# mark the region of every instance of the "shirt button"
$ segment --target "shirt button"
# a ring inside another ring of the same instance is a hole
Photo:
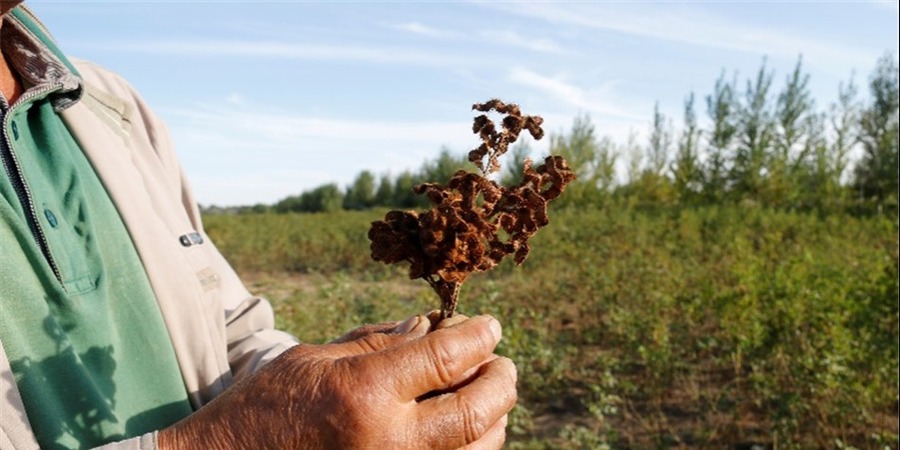
[[[58,221],[56,217],[53,212],[49,209],[44,209],[44,214],[49,224],[52,228],[56,228],[58,224]]]

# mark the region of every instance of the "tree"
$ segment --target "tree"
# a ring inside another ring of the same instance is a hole
[[[571,168],[576,175],[576,180],[568,185],[566,195],[559,198],[562,204],[592,204],[599,205],[602,201],[602,196],[599,187],[600,175],[597,170],[599,161],[600,151],[597,139],[595,135],[595,128],[587,115],[580,115],[575,118],[571,129],[568,135],[550,135],[550,154],[563,156],[567,160]]]
[[[425,162],[421,168],[420,172],[419,179],[444,184],[448,182],[456,172],[467,168],[467,166],[472,166],[472,163],[468,161],[467,155],[455,155],[446,147],[442,147],[438,157],[434,160]]]
[[[359,210],[370,208],[375,204],[376,193],[375,192],[375,176],[371,171],[365,170],[359,173],[354,181],[347,190],[343,200],[343,209]]]
[[[721,202],[727,191],[727,178],[729,154],[737,131],[737,113],[738,106],[735,95],[735,81],[726,82],[724,70],[715,83],[713,93],[706,98],[708,116],[712,121],[712,128],[709,133],[707,156],[703,172],[703,195],[708,202],[715,203]]]
[[[503,166],[501,178],[501,185],[508,186],[518,183],[523,179],[524,171],[524,164],[526,159],[528,159],[532,150],[529,144],[525,140],[515,143],[508,155],[506,163]]]
[[[740,107],[738,116],[739,130],[739,141],[735,151],[731,169],[730,180],[735,198],[745,198],[753,200],[760,200],[760,196],[765,180],[769,152],[773,135],[773,123],[769,103],[769,92],[772,83],[773,73],[766,71],[765,60],[754,80],[747,80],[744,102]]]
[[[394,205],[394,183],[388,174],[385,174],[381,176],[375,196],[375,205],[384,206],[390,206]]]
[[[805,157],[796,161],[791,167],[789,178],[792,182],[793,189],[789,191],[793,201],[791,206],[799,207],[805,210],[817,210],[824,213],[829,202],[829,196],[833,194],[831,159],[829,148],[825,133],[826,118],[824,114],[813,114],[807,119],[808,135],[805,140],[803,152]]]
[[[668,160],[672,139],[671,122],[666,120],[666,117],[659,111],[659,103],[655,102],[653,120],[646,155],[647,166],[646,169],[657,175],[662,175],[664,169]]]
[[[674,197],[673,183],[664,173],[669,157],[670,148],[672,143],[672,130],[671,122],[660,112],[658,102],[654,107],[654,112],[647,146],[638,146],[635,142],[635,134],[631,135],[625,151],[630,156],[628,167],[628,186],[617,191],[627,199],[629,205],[653,206],[672,204]]]
[[[787,205],[794,204],[798,198],[808,194],[800,180],[804,178],[808,179],[810,174],[803,171],[813,170],[806,160],[815,153],[816,158],[824,157],[826,153],[820,138],[824,138],[820,117],[814,112],[814,102],[808,86],[810,76],[802,72],[802,56],[797,62],[793,71],[786,79],[784,88],[777,98],[775,116],[774,150],[769,156],[768,167],[769,173],[764,199],[766,203],[773,205]],[[821,160],[812,164],[821,164]],[[817,176],[824,175],[819,171]]]
[[[641,176],[643,164],[644,156],[640,146],[637,141],[637,134],[632,130],[629,134],[628,138],[621,152],[628,158],[627,163],[627,184],[631,184],[637,181]]]
[[[277,213],[299,212],[302,211],[301,202],[301,197],[302,196],[298,195],[286,197],[279,201],[273,206],[273,210]]]
[[[676,195],[682,203],[694,203],[702,188],[702,170],[698,155],[699,142],[701,137],[701,132],[698,127],[696,113],[694,108],[695,98],[694,93],[690,93],[684,104],[684,123],[683,128],[674,162],[670,166],[673,178]]]
[[[858,89],[852,78],[845,84],[841,82],[838,87],[838,100],[831,105],[828,115],[828,122],[833,138],[828,147],[827,157],[828,179],[825,192],[826,200],[822,207],[831,209],[844,207],[846,200],[846,190],[842,186],[844,174],[848,165],[848,155],[853,147],[858,144],[859,138],[860,105],[857,97]]]
[[[414,186],[420,183],[420,179],[409,171],[404,171],[396,178],[393,191],[394,195],[393,206],[401,208],[414,208],[427,205],[427,199],[423,196],[416,195],[413,190]]]
[[[331,212],[341,210],[343,202],[343,195],[340,189],[336,183],[328,183],[315,188],[311,191],[307,191],[301,194],[300,199],[300,211],[307,212]]]
[[[809,117],[814,114],[815,103],[808,86],[810,75],[802,72],[802,56],[797,62],[793,71],[786,79],[784,90],[778,96],[776,106],[775,119],[777,123],[777,132],[775,139],[777,154],[776,158],[787,161],[796,153],[804,147],[804,140],[810,136],[809,124]],[[794,155],[794,159],[801,160],[802,156]]]
[[[604,197],[611,193],[615,183],[616,171],[615,166],[618,155],[615,144],[609,136],[604,136],[598,144],[594,173],[597,187]]]
[[[860,139],[864,152],[856,170],[856,188],[864,200],[874,202],[880,212],[887,205],[896,206],[898,197],[898,109],[900,109],[900,95],[898,95],[898,68],[891,53],[879,59],[875,70],[870,79],[869,88],[873,101],[863,109],[860,120]]]

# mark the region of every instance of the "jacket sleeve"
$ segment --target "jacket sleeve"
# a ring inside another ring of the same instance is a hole
[[[274,312],[268,300],[250,294],[236,272],[216,247],[214,243],[205,232],[200,212],[187,179],[180,165],[174,155],[163,158],[177,168],[180,184],[180,194],[185,211],[208,245],[207,250],[211,268],[217,280],[221,303],[225,319],[228,359],[234,382],[254,372],[287,349],[298,343],[296,338],[282,331],[275,329]],[[163,124],[154,115],[147,119],[157,123],[149,129],[163,132],[166,136],[156,136],[154,142],[169,142],[168,134]],[[143,114],[152,114],[149,109],[145,109]],[[172,149],[172,145],[165,145],[164,148]]]
[[[182,205],[195,227],[203,236],[209,245],[208,249],[210,264],[216,276],[225,320],[226,330],[228,359],[234,382],[252,373],[290,347],[297,344],[296,338],[274,328],[274,313],[270,304],[266,299],[251,295],[233,268],[215,246],[214,242],[205,233],[199,208],[184,172],[174,153],[167,129],[157,116],[149,109],[138,95],[134,92],[136,104],[140,105],[142,120],[152,122],[145,128],[154,132],[151,141],[159,144],[161,161],[165,162],[178,174],[180,194]]]
[[[188,258],[199,261],[198,277],[214,285],[215,289],[204,293],[209,304],[220,308],[224,321],[228,363],[233,381],[247,376],[297,342],[296,338],[274,328],[274,314],[268,300],[250,294],[237,274],[204,231],[201,215],[189,183],[177,158],[166,126],[132,87],[119,76],[90,63],[75,60],[76,65],[90,88],[88,97],[82,102],[107,101],[102,97],[109,96],[124,100],[123,116],[127,117],[128,137],[139,158],[144,160],[134,163],[141,167],[145,185],[162,186],[155,195],[164,199],[150,199],[159,215],[169,214],[169,209],[181,209],[171,214],[174,219],[167,219],[169,223],[185,221],[204,238],[204,243],[191,250]],[[208,270],[208,276],[201,273]],[[208,290],[204,283],[203,290]]]

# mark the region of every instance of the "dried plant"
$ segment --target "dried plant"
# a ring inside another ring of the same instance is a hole
[[[445,186],[437,183],[425,183],[413,187],[416,194],[425,194],[434,206],[429,211],[389,211],[383,220],[373,222],[368,234],[373,259],[387,264],[409,262],[409,278],[421,278],[428,282],[441,299],[441,319],[452,316],[456,308],[460,286],[471,273],[487,271],[497,265],[506,255],[513,254],[516,265],[524,263],[530,249],[528,239],[549,222],[547,212],[548,202],[556,198],[575,177],[564,158],[557,156],[548,156],[542,165],[535,168],[529,159],[525,161],[523,179],[516,186],[504,187],[486,177],[500,169],[499,158],[518,137],[522,130],[527,130],[536,139],[543,137],[542,118],[535,116],[523,116],[518,106],[495,99],[473,106],[473,110],[487,113],[493,110],[504,115],[500,132],[485,113],[475,117],[472,131],[480,136],[483,144],[469,153],[469,160],[476,164],[482,174],[458,170]]]

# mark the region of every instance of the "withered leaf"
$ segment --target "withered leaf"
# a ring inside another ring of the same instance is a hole
[[[548,202],[558,197],[575,177],[566,160],[560,156],[549,156],[535,169],[529,159],[525,161],[522,181],[517,185],[504,187],[485,177],[500,170],[499,159],[517,139],[524,128],[536,139],[541,139],[543,118],[536,116],[523,116],[518,106],[494,99],[473,105],[473,110],[486,113],[493,111],[504,115],[499,133],[491,119],[485,113],[473,118],[473,133],[478,134],[482,143],[467,156],[481,170],[481,174],[460,170],[446,184],[424,183],[414,187],[414,192],[425,195],[434,206],[428,211],[389,211],[383,220],[373,222],[368,234],[372,259],[388,264],[409,262],[409,278],[421,278],[427,281],[441,298],[441,317],[445,318],[453,315],[457,303],[459,288],[471,273],[490,270],[507,255],[513,254],[516,265],[524,263],[530,251],[528,240],[542,227],[550,223],[547,212]],[[505,239],[498,232],[502,229],[505,234]]]

